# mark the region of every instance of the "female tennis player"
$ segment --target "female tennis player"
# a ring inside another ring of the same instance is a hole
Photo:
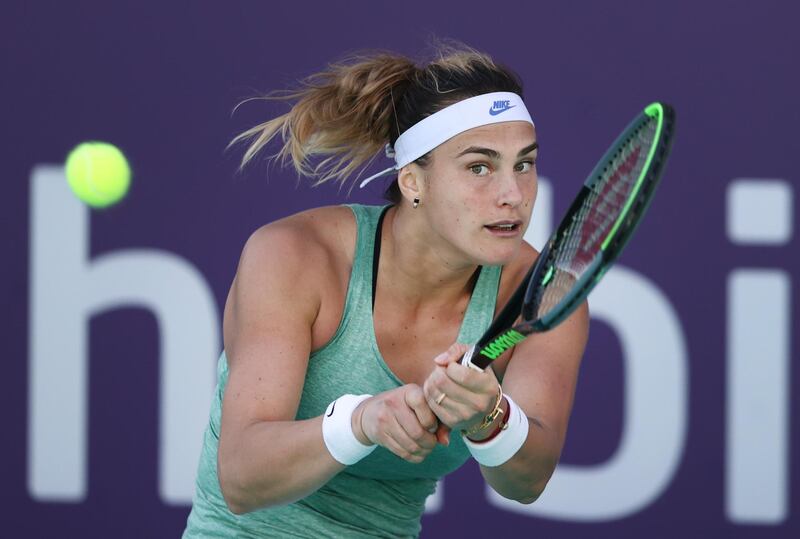
[[[580,361],[589,331],[585,305],[555,330],[533,336],[505,353],[483,372],[459,364],[467,344],[477,340],[520,282],[538,254],[522,240],[537,196],[537,137],[517,76],[485,55],[466,48],[442,49],[434,61],[421,66],[404,57],[386,53],[357,57],[308,78],[298,91],[283,96],[294,104],[289,112],[243,133],[235,141],[250,140],[243,162],[253,159],[276,135],[284,142],[279,154],[302,174],[320,181],[345,181],[385,147],[395,164],[376,176],[391,175],[386,208],[355,205],[313,209],[261,227],[247,241],[224,309],[224,351],[219,362],[219,380],[200,464],[195,498],[184,537],[418,537],[426,498],[433,493],[438,479],[474,457],[486,481],[502,496],[529,504],[540,495],[553,471],[563,445]]]

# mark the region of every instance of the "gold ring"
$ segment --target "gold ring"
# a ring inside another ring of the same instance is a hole
[[[437,405],[441,405],[441,404],[444,400],[446,398],[446,394],[444,393],[442,393],[435,401]]]

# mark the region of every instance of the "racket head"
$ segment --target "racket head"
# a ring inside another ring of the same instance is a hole
[[[661,103],[653,103],[644,109],[623,131],[600,160],[585,182],[579,194],[540,255],[532,272],[523,303],[522,314],[524,329],[530,332],[551,330],[572,313],[587,296],[620,254],[640,222],[650,203],[661,178],[670,152],[674,134],[675,113],[671,106]]]

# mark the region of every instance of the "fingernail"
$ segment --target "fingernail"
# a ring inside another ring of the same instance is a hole
[[[434,361],[438,363],[445,360],[447,357],[447,352],[445,352],[438,355],[434,358]]]

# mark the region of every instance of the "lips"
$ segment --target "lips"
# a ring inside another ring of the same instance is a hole
[[[521,227],[522,221],[503,220],[491,223],[484,227],[488,229],[493,232],[505,233],[509,233],[516,232]]]

